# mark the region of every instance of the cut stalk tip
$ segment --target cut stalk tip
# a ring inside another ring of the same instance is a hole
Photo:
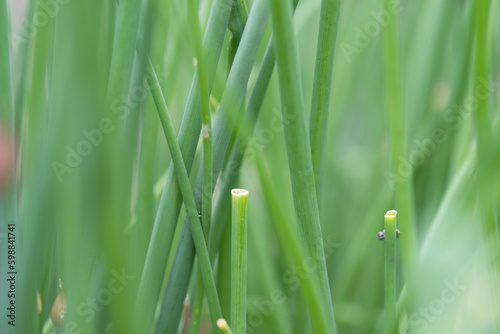
[[[244,189],[232,189],[231,192],[232,195],[237,197],[241,197],[248,196],[248,191]]]
[[[387,218],[395,218],[397,215],[397,211],[395,210],[389,210],[391,211],[387,211],[384,217]]]
[[[232,334],[232,332],[227,322],[224,318],[221,318],[217,320],[217,325],[221,331],[225,334]]]

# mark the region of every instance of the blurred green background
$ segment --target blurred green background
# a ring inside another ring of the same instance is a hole
[[[383,228],[385,211],[398,208],[393,185],[408,179],[412,182],[419,264],[414,277],[411,312],[401,312],[401,333],[495,333],[500,326],[498,275],[498,254],[491,255],[488,238],[499,240],[497,233],[482,235],[481,220],[489,213],[498,231],[500,145],[499,130],[500,86],[499,0],[489,1],[489,14],[484,16],[488,32],[485,50],[490,60],[486,78],[475,72],[473,1],[440,0],[400,1],[393,13],[378,0],[357,1],[345,0],[341,4],[322,189],[318,200],[335,317],[339,333],[382,333],[384,308],[384,244],[375,237]],[[66,333],[130,333],[135,302],[151,231],[171,158],[152,99],[143,79],[147,74],[137,54],[130,59],[130,80],[122,83],[129,92],[113,99],[115,113],[104,107],[112,68],[113,47],[118,25],[118,2],[89,0],[1,1],[8,10],[2,19],[0,162],[1,273],[2,333],[55,333],[50,317],[60,277],[68,294],[66,321],[76,325]],[[271,125],[282,120],[278,79],[276,70],[269,86],[235,186],[248,189],[248,333],[311,333],[309,317],[301,311],[297,277],[305,270],[290,263],[274,226],[277,219],[295,229],[296,224],[285,139],[282,129]],[[156,70],[176,132],[180,127],[194,73],[194,50],[185,0],[143,0],[137,48],[148,53]],[[383,35],[388,23],[397,22],[408,157],[401,157],[397,172],[391,169],[391,138],[386,98]],[[294,15],[307,116],[309,120],[321,1],[301,0]],[[8,326],[5,314],[7,224],[15,221],[19,262],[17,327]],[[229,264],[223,260],[231,245],[226,231],[214,269],[224,315],[230,293],[225,279]],[[213,107],[220,102],[227,83],[227,32],[211,93]],[[272,31],[270,20],[248,83],[247,98],[254,85]],[[156,268],[164,274],[162,294],[166,286],[185,214],[182,209],[166,268]],[[490,132],[484,169],[477,167],[477,133]],[[475,108],[478,103],[487,104],[489,130],[476,126]],[[198,0],[200,29],[205,30],[212,3]],[[201,163],[202,148],[200,139],[191,173],[193,186]],[[406,282],[398,256],[397,292],[399,296]],[[203,311],[202,333],[212,332],[207,308]],[[185,306],[179,328],[166,332],[177,333],[189,320],[190,308]],[[119,293],[104,293],[113,278]],[[37,316],[36,291],[41,295],[42,311]],[[486,194],[488,213],[481,204],[478,194]],[[215,187],[214,206],[220,196],[220,186]],[[276,292],[284,297],[272,302]],[[14,150],[15,168],[10,162]],[[246,1],[250,12],[253,1]],[[399,241],[406,237],[403,229]]]

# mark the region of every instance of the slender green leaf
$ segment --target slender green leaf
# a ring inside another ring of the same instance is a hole
[[[334,62],[338,30],[338,25],[340,14],[340,0],[322,0],[319,30],[318,47],[316,58],[316,62],[311,106],[310,125],[310,136],[312,160],[316,184],[316,190],[320,200],[322,192],[321,192],[325,161],[325,150],[327,135],[328,118],[332,83]]]
[[[138,294],[137,301],[146,329],[151,326],[163,279],[164,272],[166,267],[182,200],[178,183],[176,179],[174,168],[170,168],[167,177],[156,216]],[[203,58],[208,69],[209,87],[213,81],[223,42],[233,0],[214,0],[203,43]],[[201,128],[201,104],[198,78],[196,74],[193,81],[178,137],[186,168],[189,174],[193,163],[195,151]],[[168,313],[179,319],[180,314]],[[183,270],[192,270],[183,266]],[[181,274],[181,270],[176,272]]]
[[[398,322],[396,314],[396,285],[395,281],[396,277],[396,254],[397,222],[397,212],[393,210],[387,212],[384,217],[385,225],[385,235],[384,239],[385,245],[385,289],[384,287],[385,295],[384,301],[385,309],[385,333],[388,334],[399,333],[398,326]]]
[[[246,310],[247,298],[247,242],[247,211],[248,191],[243,189],[234,189],[231,191],[232,199],[232,222],[231,245],[231,308],[230,319],[231,327],[238,333],[246,333],[246,328],[247,314]]]
[[[214,329],[217,333],[217,320],[222,317],[214,279],[212,272],[207,246],[198,213],[188,174],[183,162],[182,153],[176,137],[175,133],[164,98],[159,86],[158,78],[156,76],[152,78],[156,81],[150,83],[152,93],[156,104],[166,138],[168,142],[184,201],[188,217],[191,223],[191,231],[199,260],[199,265],[207,295]],[[153,68],[151,62],[149,68]]]
[[[317,201],[309,140],[304,140],[307,136],[304,108],[304,102],[299,64],[297,43],[292,20],[291,3],[274,0],[272,3],[273,31],[275,35],[274,43],[278,68],[283,116],[289,121],[284,123],[285,136],[292,182],[293,195],[296,215],[298,220],[300,234],[305,248],[305,255],[316,259],[319,270],[319,278],[322,294],[322,307],[328,310],[329,331],[335,333],[336,329],[326,264],[323,256],[317,256],[317,254],[324,254],[324,250]]]
[[[213,133],[213,181],[217,180],[222,167],[223,160],[237,116],[233,112],[239,109],[244,97],[249,76],[258,51],[255,45],[261,41],[269,14],[267,0],[258,0],[252,7],[247,24],[230,73],[214,124]],[[176,268],[183,267],[183,269],[174,272],[170,275],[159,320],[156,331],[161,332],[168,328],[177,328],[181,311],[181,302],[185,296],[194,258],[192,250],[193,246],[192,240],[189,236],[189,224],[186,219],[183,227],[173,264]],[[194,191],[199,209],[203,190],[201,186],[203,170],[199,172]]]

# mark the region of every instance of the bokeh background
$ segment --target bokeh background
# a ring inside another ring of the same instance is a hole
[[[499,1],[490,1],[486,51],[491,60],[487,77],[478,78],[474,70],[473,1],[439,0],[399,1],[393,13],[378,0],[357,1],[343,0],[341,6],[326,148],[326,162],[319,202],[324,243],[338,333],[383,333],[384,301],[384,245],[375,235],[383,229],[385,211],[397,208],[394,183],[409,179],[413,186],[419,264],[412,293],[413,311],[401,314],[401,329],[409,333],[493,333],[500,325],[498,282],[498,254],[492,264],[487,241],[499,236],[482,233],[483,206],[478,203],[478,194],[489,194],[488,206],[498,231],[500,145],[499,130],[500,84]],[[129,333],[141,274],[134,265],[138,253],[145,256],[150,237],[137,238],[139,223],[150,235],[171,158],[151,97],[143,85],[144,74],[138,57],[134,57],[129,94],[118,98],[119,119],[106,123],[107,111],[102,107],[109,76],[117,7],[115,1],[77,0],[9,0],[10,30],[20,40],[10,39],[10,66],[1,68],[0,77],[10,72],[12,96],[2,95],[0,135],[0,211],[2,234],[2,274],[6,265],[6,223],[15,222],[20,265],[18,287],[18,328],[7,326],[4,315],[0,323],[1,333],[55,333],[50,316],[61,278],[68,294],[67,321],[74,321],[82,333]],[[310,333],[308,315],[300,313],[297,278],[302,269],[290,264],[274,228],[276,220],[284,221],[293,229],[296,225],[284,132],[270,125],[282,119],[278,78],[274,72],[235,187],[249,189],[248,226],[248,322],[254,333]],[[148,51],[157,72],[175,129],[179,130],[195,69],[186,1],[176,0],[143,0],[140,28],[145,41],[137,47]],[[397,173],[391,169],[391,136],[386,101],[383,35],[388,23],[397,23],[408,154],[401,158]],[[300,0],[294,18],[307,116],[311,99],[321,1]],[[215,269],[224,314],[230,292],[223,273],[228,271],[229,235],[225,233]],[[122,269],[132,278],[123,282],[123,290],[82,315],[77,309],[83,302],[84,310]],[[227,33],[211,93],[213,118],[224,91],[227,75]],[[491,132],[487,166],[478,178],[476,137],[482,130]],[[162,294],[166,286],[185,214],[182,208],[167,266],[156,270],[164,272]],[[272,30],[269,22],[247,87],[252,90]],[[475,127],[475,105],[487,99],[489,130]],[[139,181],[140,157],[146,151],[151,158],[144,188]],[[198,1],[201,30],[206,28],[211,0]],[[397,292],[406,296],[405,277],[398,257]],[[202,160],[200,140],[191,173],[193,185]],[[207,308],[203,311],[202,333],[211,333]],[[180,327],[189,320],[189,306],[184,307]],[[35,292],[40,293],[42,311],[37,315]],[[2,311],[7,283],[2,278]],[[276,290],[284,296],[272,302]],[[221,195],[217,186],[214,201]]]

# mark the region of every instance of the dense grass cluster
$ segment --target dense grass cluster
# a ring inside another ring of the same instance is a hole
[[[0,0],[0,333],[238,333],[500,333],[500,172],[500,68],[495,60],[500,58],[500,1],[413,0],[119,0]]]

